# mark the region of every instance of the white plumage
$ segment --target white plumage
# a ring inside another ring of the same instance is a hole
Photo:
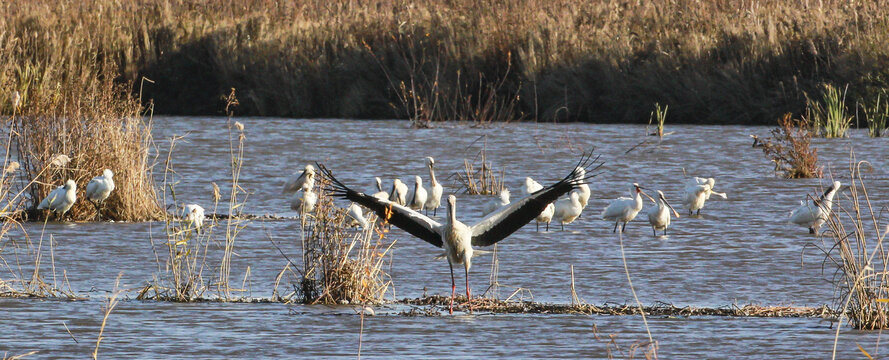
[[[422,186],[422,180],[420,176],[415,176],[414,181],[414,187],[410,194],[408,204],[409,208],[416,210],[421,210],[425,208],[425,204],[427,200],[427,193],[426,189]]]
[[[429,170],[430,177],[431,179],[429,196],[428,197],[425,204],[425,210],[433,210],[433,216],[435,216],[437,209],[441,204],[441,197],[443,192],[443,188],[441,184],[437,182],[434,171],[435,162],[432,157],[426,157],[426,163]]]
[[[810,233],[817,233],[818,229],[826,222],[832,210],[833,199],[836,193],[841,188],[841,183],[835,180],[832,185],[817,199],[809,199],[801,202],[801,205],[791,212],[790,221],[792,223],[808,228]]]
[[[554,213],[553,218],[559,221],[562,227],[564,231],[564,224],[569,224],[575,220],[581,213],[583,208],[580,202],[580,192],[576,190],[570,192],[569,197],[560,199],[556,202],[554,208]]]
[[[482,210],[482,215],[484,216],[492,213],[496,211],[502,207],[506,206],[510,204],[510,194],[509,189],[503,188],[500,193],[498,198],[491,200],[485,204]]]
[[[317,203],[318,198],[316,193],[313,192],[311,184],[306,183],[301,190],[296,192],[292,197],[290,206],[292,210],[296,211],[301,216],[304,214],[313,212]]]
[[[65,183],[64,185],[58,187],[50,192],[47,197],[40,202],[37,208],[40,209],[48,209],[56,213],[60,216],[64,215],[73,206],[77,199],[76,194],[77,185],[74,181],[69,179]]]
[[[542,185],[537,182],[531,178],[530,177],[526,177],[524,183],[521,188],[524,194],[529,195],[543,188]]]
[[[578,199],[581,205],[581,209],[583,209],[587,206],[589,198],[591,197],[591,192],[590,188],[588,184],[583,181],[577,188],[579,199]],[[580,173],[579,178],[584,178],[586,173],[583,168],[578,167],[577,170]]]
[[[546,223],[546,231],[548,231],[548,226],[553,218],[555,211],[555,206],[552,202],[535,218],[536,222],[536,228],[539,232],[539,223]],[[539,190],[543,189],[543,186],[531,178],[526,176],[524,183],[521,188],[524,194],[529,195]]]
[[[310,188],[314,185],[315,169],[311,164],[305,166],[304,170],[294,173],[286,182],[283,188],[282,194],[294,193],[304,188],[308,183]]]
[[[105,169],[102,174],[91,179],[86,188],[86,197],[92,201],[100,204],[107,199],[115,188],[115,183],[113,179],[113,172],[109,169]]]
[[[689,211],[689,215],[696,211],[698,215],[704,206],[705,202],[709,199],[712,193],[725,199],[727,198],[727,194],[714,191],[715,179],[711,178],[706,178],[694,177],[686,182],[684,205]]]
[[[203,222],[205,218],[204,209],[200,206],[196,204],[188,204],[183,207],[183,211],[182,218],[184,223],[188,226],[193,226],[196,230],[200,231],[203,226]]]
[[[389,193],[385,191],[383,191],[382,186],[382,182],[380,178],[378,177],[373,178],[375,179],[376,192],[374,192],[372,196],[378,199],[383,200],[387,200],[389,197]]]
[[[666,199],[662,191],[657,190],[659,201],[655,202],[656,206],[651,208],[647,213],[649,222],[651,225],[655,236],[657,236],[656,230],[664,230],[664,236],[671,222],[671,217],[670,210],[678,218],[680,217],[678,213],[669,203]]]
[[[403,206],[406,204],[406,197],[408,190],[407,186],[401,180],[396,178],[393,181],[392,191],[391,189],[390,194],[389,200]]]
[[[354,203],[351,203],[348,208],[348,215],[351,219],[349,223],[350,226],[359,226],[363,229],[365,229],[368,223],[366,219],[363,215],[363,211],[360,206]]]
[[[623,222],[622,231],[625,231],[626,224],[634,219],[638,213],[643,207],[643,202],[641,197],[643,188],[636,183],[633,183],[631,190],[632,197],[621,197],[611,202],[603,211],[601,215],[603,219],[616,222],[613,232],[615,232],[619,224]]]

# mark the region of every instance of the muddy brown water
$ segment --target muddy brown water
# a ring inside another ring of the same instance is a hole
[[[777,178],[759,149],[751,148],[750,134],[766,135],[769,128],[732,126],[668,126],[674,134],[661,139],[643,136],[645,127],[625,125],[547,124],[511,124],[483,128],[446,124],[430,130],[408,130],[407,122],[241,118],[247,137],[242,184],[250,192],[246,212],[290,216],[289,198],[280,194],[283,178],[312,160],[325,164],[347,185],[370,191],[374,175],[382,177],[388,187],[395,176],[410,184],[414,174],[429,180],[422,157],[435,156],[438,178],[448,194],[456,189],[450,176],[478,152],[480,142],[466,149],[482,135],[487,135],[488,161],[505,170],[506,182],[516,199],[525,175],[549,184],[570,172],[582,150],[594,146],[606,164],[601,175],[591,180],[592,197],[581,218],[561,232],[554,223],[549,232],[536,232],[532,223],[498,245],[500,298],[520,289],[525,300],[570,303],[570,265],[574,266],[577,295],[589,303],[632,303],[613,226],[597,216],[612,198],[628,195],[631,182],[663,191],[681,213],[666,236],[654,237],[643,216],[628,225],[624,241],[633,283],[642,302],[700,306],[743,304],[814,306],[834,303],[833,267],[822,268],[823,254],[808,245],[821,243],[804,229],[786,224],[789,211],[825,179],[789,180]],[[270,304],[172,303],[133,300],[130,292],[110,316],[99,355],[107,358],[208,357],[355,357],[361,318],[349,307]],[[72,289],[87,300],[0,299],[0,353],[16,354],[39,349],[34,358],[84,358],[91,354],[102,316],[100,307],[120,273],[122,287],[133,290],[146,284],[159,271],[155,256],[163,232],[161,223],[49,223],[43,236],[55,238],[54,258],[58,282],[65,273]],[[607,358],[608,341],[595,339],[593,326],[603,334],[614,334],[623,349],[647,338],[640,316],[524,315],[462,314],[438,317],[396,317],[404,306],[378,307],[378,316],[365,319],[361,355],[372,358],[405,357],[500,357]],[[648,322],[662,358],[822,358],[830,355],[835,327],[824,319],[810,318],[651,317]],[[173,154],[179,200],[211,205],[213,181],[227,189],[229,145],[225,118],[156,118],[154,132],[161,158],[172,135],[186,135]],[[298,258],[298,224],[294,221],[254,221],[237,239],[232,278],[240,286],[249,265],[246,297],[270,297],[275,277],[286,262],[267,238],[267,233],[294,259]],[[424,293],[448,295],[450,287],[446,262],[432,259],[440,250],[394,229],[389,238],[397,240],[392,256],[390,298],[418,297]],[[874,171],[865,175],[876,206],[886,206],[889,195],[889,139],[869,139],[863,131],[854,131],[850,139],[814,140],[823,164],[841,181],[848,182],[849,151],[853,148],[858,159],[872,162]],[[716,177],[716,190],[728,193],[728,200],[711,198],[699,217],[690,217],[681,208],[683,170],[690,175]],[[859,357],[858,343],[872,354],[885,352],[878,346],[879,333],[842,329],[839,344],[841,358]],[[474,295],[483,293],[489,282],[491,255],[475,257],[470,277]],[[458,217],[472,224],[489,197],[458,194]],[[32,240],[40,237],[42,224],[26,225]],[[624,153],[645,139],[646,144]]]

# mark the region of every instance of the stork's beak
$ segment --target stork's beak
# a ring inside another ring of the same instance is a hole
[[[680,215],[664,197],[661,197],[661,198],[664,202],[673,212],[676,218],[680,218]]]

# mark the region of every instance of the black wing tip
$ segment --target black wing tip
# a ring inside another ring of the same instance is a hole
[[[329,181],[330,185],[330,192],[335,196],[345,198],[348,196],[349,192],[353,192],[347,186],[334,177],[331,170],[322,164],[315,161],[315,164],[321,172],[323,177]]]

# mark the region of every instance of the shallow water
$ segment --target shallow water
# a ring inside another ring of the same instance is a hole
[[[292,216],[288,198],[280,194],[283,178],[313,160],[326,164],[342,182],[361,190],[371,190],[373,176],[381,176],[388,185],[395,176],[412,185],[414,174],[429,180],[422,158],[433,155],[446,194],[457,189],[450,175],[462,168],[463,159],[475,157],[483,135],[487,135],[488,160],[504,171],[515,200],[525,175],[547,184],[568,174],[583,150],[594,146],[605,162],[604,172],[591,181],[592,199],[581,218],[560,231],[555,223],[548,232],[535,232],[532,223],[498,245],[501,298],[523,287],[525,299],[563,303],[570,302],[570,265],[574,266],[577,294],[588,303],[632,303],[613,226],[596,216],[611,198],[628,195],[631,182],[663,191],[680,213],[666,237],[653,237],[643,215],[628,225],[624,240],[628,264],[639,299],[648,304],[658,301],[683,306],[720,306],[751,303],[767,305],[820,305],[833,303],[832,268],[822,268],[823,255],[808,244],[821,243],[804,229],[785,224],[789,213],[807,193],[816,193],[822,179],[787,180],[774,177],[771,163],[752,145],[748,134],[767,135],[768,128],[729,126],[668,126],[675,133],[660,140],[644,136],[644,127],[627,125],[547,124],[510,124],[486,129],[447,124],[431,130],[410,130],[405,122],[242,118],[247,134],[242,185],[250,192],[246,212]],[[211,357],[355,356],[360,319],[351,308],[270,304],[176,304],[124,300],[112,314],[99,354],[111,358],[168,356]],[[53,236],[56,277],[67,279],[75,293],[91,297],[86,301],[0,299],[7,321],[0,322],[0,352],[20,353],[40,349],[39,357],[82,358],[91,352],[101,319],[100,304],[120,273],[122,288],[140,288],[158,272],[155,251],[162,253],[148,238],[163,236],[161,223],[49,224],[43,237]],[[466,315],[442,318],[379,316],[366,319],[362,356],[432,357],[447,354],[457,357],[606,357],[607,343],[592,336],[594,323],[602,334],[615,333],[622,347],[647,338],[640,316]],[[821,319],[654,318],[648,319],[663,358],[761,358],[825,357],[832,348],[834,329]],[[179,175],[175,191],[181,201],[212,205],[212,181],[227,189],[229,141],[225,118],[157,118],[154,128],[160,160],[165,157],[170,135],[186,135],[173,153],[173,166]],[[286,262],[266,236],[270,235],[291,258],[298,258],[298,226],[295,221],[253,221],[238,239],[232,277],[240,286],[249,265],[248,296],[270,297],[275,277]],[[396,240],[390,272],[394,286],[389,298],[419,297],[424,293],[449,294],[447,262],[432,259],[440,251],[395,229],[389,237]],[[887,205],[887,139],[871,139],[858,130],[848,139],[815,141],[821,161],[841,181],[848,182],[849,151],[872,163],[874,171],[865,175],[876,206]],[[680,208],[684,174],[717,178],[716,190],[728,193],[728,200],[710,198],[700,217],[690,217]],[[858,356],[857,343],[873,353],[879,334],[842,330],[839,347],[846,357]],[[469,279],[476,295],[488,286],[491,255],[475,257]],[[489,197],[458,195],[458,217],[471,224]],[[42,224],[27,225],[32,241],[39,239]],[[75,343],[60,322],[64,321],[80,343]],[[625,153],[644,139],[647,143]]]

